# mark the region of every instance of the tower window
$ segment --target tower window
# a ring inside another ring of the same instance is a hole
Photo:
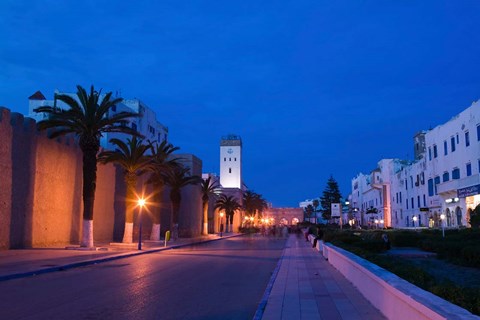
[[[225,156],[224,161],[226,161],[226,157]]]
[[[230,167],[229,169],[229,173],[232,173],[232,169]]]

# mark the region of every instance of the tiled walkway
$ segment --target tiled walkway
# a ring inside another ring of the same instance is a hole
[[[326,261],[318,251],[313,249],[310,243],[300,236],[291,235],[288,240],[282,261],[263,314],[263,320],[294,319],[326,319],[330,320],[337,319],[385,319],[385,317],[366,300],[352,284]]]

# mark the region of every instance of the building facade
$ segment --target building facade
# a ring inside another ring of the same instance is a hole
[[[480,202],[480,103],[476,102],[446,123],[429,130],[417,133],[414,137],[414,160],[386,159],[379,161],[377,167],[368,175],[360,174],[352,180],[352,192],[350,196],[350,212],[359,212],[361,225],[372,225],[372,221],[384,221],[384,226],[397,228],[438,227],[443,224],[447,227],[467,227],[470,213]]]

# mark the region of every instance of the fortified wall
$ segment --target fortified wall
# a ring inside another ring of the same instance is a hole
[[[0,106],[0,249],[58,246],[80,243],[83,207],[82,198],[82,152],[72,137],[63,137],[55,139],[49,139],[46,132],[37,131],[35,121]],[[123,234],[125,205],[125,187],[122,170],[111,164],[107,165],[99,164],[97,168],[97,180],[94,211],[94,242],[105,243],[121,240]],[[144,239],[148,238],[151,228],[151,218],[145,214],[143,221]],[[199,234],[196,229],[184,233],[193,236]],[[183,202],[191,201],[189,194],[185,194]],[[192,213],[190,206],[189,215],[201,215],[201,211]],[[139,191],[145,179],[139,179]],[[194,199],[199,198],[195,194]]]

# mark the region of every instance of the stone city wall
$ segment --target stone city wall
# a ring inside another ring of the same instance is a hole
[[[0,107],[0,249],[58,246],[80,243],[83,207],[82,198],[82,153],[72,137],[62,137],[55,139],[49,139],[46,132],[38,132],[34,120]],[[113,241],[121,241],[124,226],[125,194],[125,187],[122,170],[111,164],[105,165],[99,164],[97,170],[97,181],[94,211],[94,242],[107,243]],[[147,213],[143,218],[144,237],[148,237],[151,227],[151,219]],[[185,214],[201,216],[201,209],[196,213],[197,207],[191,204],[183,206],[189,210]],[[186,190],[183,202],[199,200],[197,194],[192,195]],[[184,233],[193,236],[200,234],[198,228]],[[143,187],[146,177],[139,179],[139,191]],[[165,214],[169,212],[169,203],[163,204]],[[147,192],[152,192],[151,187],[147,187]],[[167,201],[168,195],[163,198]]]

